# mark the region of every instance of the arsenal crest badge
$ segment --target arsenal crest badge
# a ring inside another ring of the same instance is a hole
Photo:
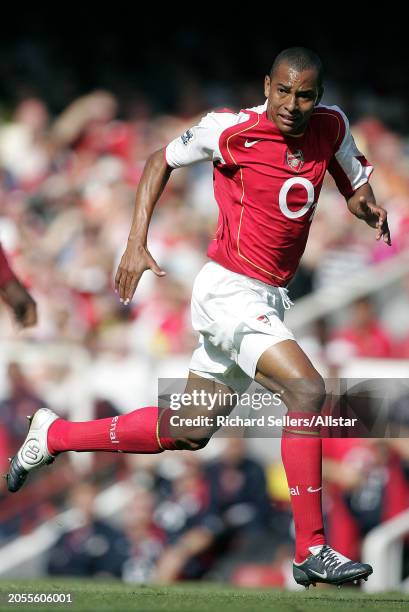
[[[293,153],[291,152],[287,149],[286,154],[286,161],[289,167],[296,172],[299,172],[302,168],[304,164],[304,159],[303,154],[301,150],[298,150]]]

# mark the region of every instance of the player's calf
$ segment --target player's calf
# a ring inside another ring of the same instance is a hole
[[[210,438],[193,439],[187,438],[179,438],[175,440],[175,445],[177,450],[187,450],[194,451],[199,450],[205,447],[209,443]]]
[[[193,411],[190,409],[182,408],[176,412],[170,409],[165,409],[160,416],[159,434],[159,438],[167,441],[167,449],[172,441],[176,450],[189,450],[193,451],[202,449],[207,445],[210,439],[219,428],[216,424],[217,420],[216,416],[222,412],[225,413],[225,409],[221,410],[215,409],[215,412],[210,414],[205,410],[197,409]]]
[[[319,414],[324,406],[326,398],[325,382],[321,376],[319,375],[311,379],[299,379],[289,381],[285,386],[283,396],[283,400],[290,412],[306,412]]]

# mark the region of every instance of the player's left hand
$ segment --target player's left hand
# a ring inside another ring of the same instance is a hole
[[[381,207],[369,201],[362,195],[359,199],[361,211],[364,213],[366,222],[377,230],[376,237],[378,241],[382,238],[385,243],[391,246],[391,237],[387,219],[387,211]]]
[[[0,289],[0,295],[4,302],[9,305],[13,312],[16,321],[20,327],[24,328],[34,326],[37,322],[37,308],[35,302],[24,286],[16,279],[10,281]]]

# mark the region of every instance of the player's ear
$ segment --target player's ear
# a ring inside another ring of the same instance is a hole
[[[317,98],[315,102],[315,106],[317,106],[320,102],[322,98],[324,92],[324,88],[321,86],[319,89]]]
[[[265,78],[264,85],[264,89],[265,97],[267,98],[269,97],[270,87],[271,80],[269,75],[266,75]]]

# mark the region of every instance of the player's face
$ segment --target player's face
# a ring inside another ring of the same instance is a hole
[[[304,132],[315,105],[319,102],[322,94],[317,81],[317,73],[315,69],[307,69],[300,72],[283,62],[277,68],[272,77],[265,76],[265,94],[268,99],[267,110],[267,117],[274,122],[284,135],[300,135]]]

